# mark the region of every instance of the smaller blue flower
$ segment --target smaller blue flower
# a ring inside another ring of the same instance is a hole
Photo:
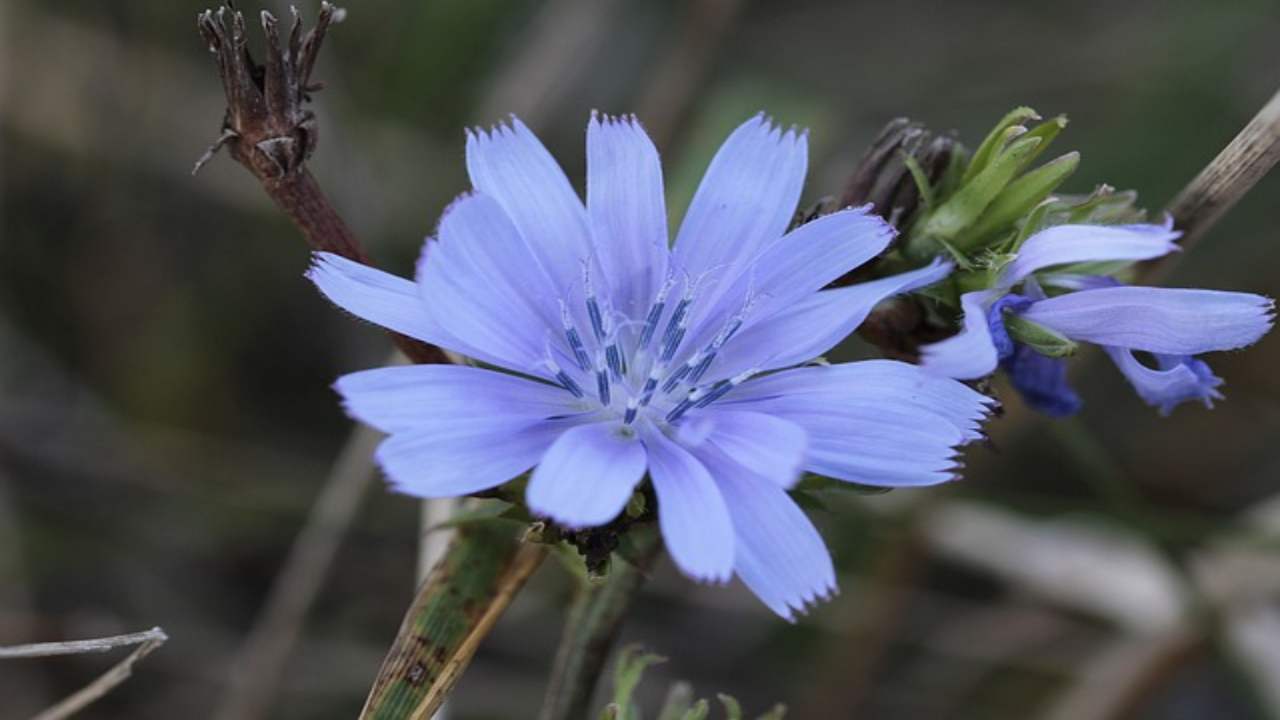
[[[1113,225],[1060,225],[1043,230],[1027,240],[1012,261],[1001,270],[994,287],[962,294],[963,327],[957,335],[922,348],[923,367],[957,379],[978,379],[1002,367],[1030,406],[1054,417],[1077,413],[1082,402],[1067,383],[1065,360],[1044,356],[1010,338],[1004,321],[1012,313],[1074,340],[1102,346],[1144,401],[1166,414],[1183,401],[1199,400],[1207,406],[1222,396],[1217,388],[1223,383],[1196,354],[1241,348],[1258,341],[1271,327],[1275,316],[1271,299],[1250,293],[1126,286],[1107,276],[1071,273],[1072,267],[1090,263],[1131,262],[1155,258],[1177,250],[1178,233],[1166,224]],[[1142,363],[1134,352],[1150,353],[1156,367]]]

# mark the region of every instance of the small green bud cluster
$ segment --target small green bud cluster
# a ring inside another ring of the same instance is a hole
[[[1018,221],[1032,213],[1074,172],[1079,162],[1079,153],[1068,152],[1034,169],[1030,168],[1067,125],[1065,115],[1027,126],[1041,118],[1033,109],[1022,107],[1010,112],[995,126],[966,162],[962,158],[963,170],[924,196],[933,200],[922,211],[909,231],[905,250],[910,257],[925,258],[944,249],[963,258],[1006,237]]]

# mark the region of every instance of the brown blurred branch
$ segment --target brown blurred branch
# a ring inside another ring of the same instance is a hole
[[[274,579],[267,597],[249,633],[231,663],[232,673],[230,686],[215,717],[230,720],[242,720],[266,716],[291,651],[297,643],[305,617],[319,592],[320,587],[369,486],[376,474],[372,454],[382,434],[365,426],[357,426],[346,441],[303,528],[296,537],[281,570]]]
[[[697,94],[719,50],[722,41],[739,17],[744,3],[740,0],[700,0],[687,5],[686,16],[677,38],[662,55],[662,59],[635,105],[637,115],[642,119],[648,133],[659,148],[667,147]]]
[[[1167,208],[1177,228],[1183,231],[1181,246],[1189,250],[1224,213],[1232,207],[1264,176],[1280,161],[1280,92],[1277,92],[1228,144],[1175,198]],[[1171,255],[1159,263],[1150,266],[1146,272],[1146,281],[1155,284],[1165,277],[1176,262],[1177,255]]]

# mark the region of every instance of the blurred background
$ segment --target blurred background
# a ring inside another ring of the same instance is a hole
[[[0,4],[0,645],[106,635],[162,625],[172,639],[85,715],[93,718],[227,718],[228,681],[270,587],[351,429],[328,386],[338,375],[385,361],[387,337],[334,311],[303,278],[307,249],[245,169],[220,156],[193,179],[191,164],[218,134],[224,105],[216,71],[192,21],[210,0],[114,3],[7,0]],[[795,718],[1280,718],[1280,337],[1243,352],[1210,358],[1229,398],[1213,411],[1185,405],[1165,420],[1141,403],[1110,364],[1086,357],[1074,364],[1086,410],[1063,424],[1036,419],[1007,392],[1008,414],[992,425],[993,447],[969,450],[967,479],[942,489],[832,498],[815,516],[840,566],[842,594],[792,626],[776,619],[742,587],[698,588],[661,561],[622,633],[670,660],[649,672],[640,694],[655,708],[673,679],[738,696],[751,712],[785,701]],[[408,275],[422,239],[451,198],[466,188],[462,129],[517,113],[540,134],[580,187],[588,111],[638,112],[663,152],[673,213],[681,211],[721,138],[757,109],[812,130],[806,202],[835,193],[881,125],[900,114],[958,133],[971,147],[1006,110],[1022,103],[1072,120],[1054,150],[1080,149],[1084,162],[1067,189],[1085,192],[1100,182],[1138,190],[1150,209],[1164,205],[1280,87],[1280,6],[1274,0],[1006,2],[663,1],[358,0],[330,36],[317,70],[320,147],[309,166],[382,268]],[[347,719],[356,715],[413,590],[419,506],[374,481],[364,495],[263,716]],[[548,561],[487,640],[450,704],[450,719],[523,718],[536,714],[570,589],[564,570]],[[1280,294],[1279,174],[1266,179],[1179,264],[1169,284]],[[25,718],[87,683],[117,656],[0,661],[0,718]],[[285,2],[243,0],[243,9],[288,15]]]

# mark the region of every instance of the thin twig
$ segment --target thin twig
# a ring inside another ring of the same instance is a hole
[[[72,716],[105,695],[130,677],[135,664],[163,644],[168,638],[160,628],[156,627],[151,630],[125,637],[146,637],[136,649],[120,662],[86,686],[58,703],[35,716],[32,720],[61,720]],[[101,649],[95,648],[86,652],[97,652]],[[119,638],[109,638],[104,640],[114,640]],[[80,641],[90,643],[100,641]],[[111,647],[120,647],[120,643]]]
[[[72,641],[39,643],[0,647],[0,660],[105,652],[121,647],[136,645],[141,643],[154,642],[162,643],[168,638],[161,628],[156,627],[145,631],[109,637]]]

